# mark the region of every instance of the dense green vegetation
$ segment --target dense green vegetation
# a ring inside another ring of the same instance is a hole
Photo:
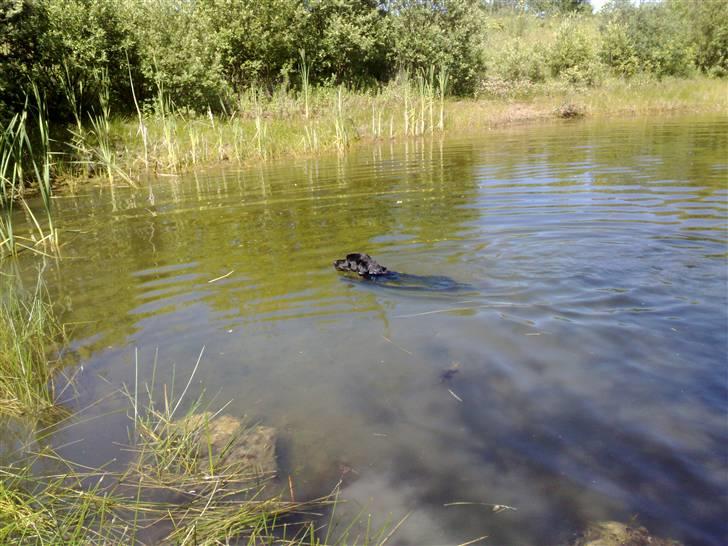
[[[728,4],[722,0],[669,0],[636,4],[628,0],[613,0],[598,14],[592,14],[589,2],[577,0],[223,0],[163,0],[8,0],[0,8],[0,118],[21,111],[32,81],[41,88],[54,120],[70,120],[101,109],[99,94],[107,87],[111,112],[133,114],[136,100],[145,111],[153,108],[161,92],[178,109],[196,113],[235,111],[240,97],[254,88],[268,95],[279,89],[300,89],[302,82],[302,56],[305,52],[309,83],[316,86],[344,85],[352,89],[373,89],[394,79],[405,68],[412,74],[434,67],[447,66],[451,93],[466,96],[493,90],[496,77],[516,87],[558,79],[574,84],[596,85],[604,76],[646,73],[657,77],[689,75],[697,71],[723,76],[728,70]]]

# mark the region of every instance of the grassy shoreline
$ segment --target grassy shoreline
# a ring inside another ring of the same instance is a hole
[[[559,91],[555,91],[520,101],[467,101],[464,108],[454,108],[452,112],[453,121],[460,131],[477,131],[518,123],[535,122],[560,118],[579,117],[595,118],[684,113],[709,114],[728,114],[728,82],[705,78],[688,79],[677,79],[660,82],[653,80],[632,83],[621,80],[615,80],[602,87]],[[483,116],[472,116],[473,112],[483,112]]]
[[[268,93],[256,88],[240,96],[234,110],[202,115],[176,108],[161,92],[152,109],[138,109],[136,117],[117,115],[105,108],[85,122],[78,116],[73,124],[49,126],[43,99],[36,93],[36,113],[32,109],[16,116],[0,137],[0,257],[26,251],[53,254],[58,250],[59,235],[54,222],[51,194],[64,188],[71,193],[84,184],[136,187],[156,176],[175,176],[187,172],[229,165],[243,166],[274,159],[315,157],[335,153],[343,155],[351,149],[375,143],[476,134],[501,126],[578,117],[605,117],[685,113],[728,115],[728,81],[705,77],[656,79],[645,75],[628,80],[616,78],[602,80],[598,86],[586,87],[555,80],[528,87],[528,93],[512,96],[510,87],[502,97],[462,99],[447,97],[447,75],[437,76],[434,70],[414,77],[404,76],[377,91],[353,91],[345,87],[306,87],[303,93],[281,86]],[[31,208],[25,196],[41,193],[43,209]],[[19,216],[13,210],[23,209],[29,219],[24,226],[14,226]]]
[[[56,179],[73,187],[85,181],[132,185],[141,177],[176,174],[223,164],[244,164],[289,157],[311,157],[332,153],[344,153],[354,145],[364,145],[375,142],[427,137],[433,135],[451,136],[463,133],[475,133],[515,123],[528,123],[571,117],[593,117],[682,113],[728,114],[728,81],[702,78],[633,81],[611,80],[596,88],[573,88],[550,85],[536,90],[531,96],[509,99],[441,99],[436,86],[404,84],[391,85],[378,94],[356,93],[343,89],[312,89],[306,106],[298,96],[275,92],[264,101],[259,97],[241,98],[239,109],[226,116],[191,116],[169,109],[153,116],[133,118],[109,118],[107,134],[102,136],[91,130],[85,134],[83,158],[66,161],[59,155],[54,166]]]

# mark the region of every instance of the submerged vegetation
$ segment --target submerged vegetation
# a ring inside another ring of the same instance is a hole
[[[294,499],[292,485],[274,481],[276,472],[251,464],[249,452],[236,453],[236,447],[252,429],[234,418],[207,411],[200,398],[188,403],[185,389],[177,398],[165,384],[158,391],[153,383],[119,391],[128,403],[129,441],[122,449],[126,462],[111,461],[100,469],[69,460],[50,447],[30,448],[47,443],[48,429],[37,429],[33,444],[21,443],[12,453],[2,452],[3,461],[0,465],[0,541],[4,544],[98,544],[121,543],[224,544],[231,543],[298,545],[383,544],[391,534],[392,528],[369,529],[361,536],[352,532],[355,522],[336,533],[319,528],[322,512],[335,513],[336,495],[301,502]],[[14,383],[3,382],[0,407],[18,416],[30,409],[44,409],[54,403],[51,379],[42,366],[39,355],[33,355],[37,362],[32,375],[16,379]],[[32,362],[27,358],[11,358],[6,351],[3,355],[2,377],[17,373]],[[31,352],[46,349],[46,342],[37,335],[25,337],[19,344],[35,343]],[[3,307],[0,317],[3,327],[26,321],[26,316],[7,318]],[[30,320],[35,323],[42,312],[32,308]],[[226,430],[215,424],[219,421],[237,425]],[[55,423],[57,428],[70,417]],[[33,331],[42,329],[33,323]]]
[[[286,515],[305,510],[306,505],[284,500],[279,496],[263,495],[263,485],[269,478],[258,475],[241,461],[225,462],[222,457],[213,456],[199,446],[204,444],[206,420],[180,431],[171,418],[168,399],[163,410],[150,407],[135,416],[135,426],[129,450],[133,453],[132,462],[123,470],[92,469],[69,462],[50,449],[24,456],[13,464],[0,466],[0,538],[4,544],[51,543],[156,543],[160,541],[181,544],[212,544],[225,543],[234,538],[252,543],[294,543],[315,541],[312,527],[304,522],[282,524]],[[44,472],[32,472],[39,466],[48,469]]]
[[[138,385],[120,392],[128,402],[130,433],[129,443],[123,450],[130,460],[122,467],[93,468],[68,460],[48,446],[42,447],[53,427],[44,429],[42,423],[54,422],[56,428],[72,418],[57,405],[69,383],[60,392],[55,388],[62,376],[59,363],[53,359],[60,351],[64,336],[40,279],[31,293],[24,292],[11,278],[2,278],[0,295],[0,432],[13,437],[14,423],[26,422],[36,431],[19,440],[13,449],[0,451],[0,543],[5,544],[83,544],[134,543],[219,544],[233,540],[255,544],[381,544],[388,528],[359,537],[350,537],[348,528],[336,539],[320,531],[313,522],[334,501],[334,497],[296,503],[291,487],[288,500],[276,490],[289,491],[281,485],[271,485],[275,472],[251,464],[249,453],[235,453],[236,442],[250,429],[228,417],[236,426],[229,432],[213,429],[219,414],[206,411],[199,398],[191,403],[186,400],[187,388],[177,397],[166,385],[158,390],[154,384]]]
[[[166,385],[155,386],[153,371],[151,383],[122,389],[118,394],[128,402],[129,440],[121,449],[122,462],[113,460],[99,469],[68,459],[48,445],[52,432],[73,425],[74,417],[58,403],[74,380],[64,377],[59,359],[64,341],[63,329],[54,313],[41,278],[29,293],[8,276],[0,279],[0,433],[4,434],[0,457],[0,543],[5,544],[89,544],[128,543],[221,544],[230,543],[302,545],[384,544],[393,531],[392,527],[368,528],[361,536],[353,530],[359,519],[333,533],[333,521],[321,528],[323,513],[335,514],[336,492],[325,498],[295,501],[292,482],[275,481],[276,467],[257,465],[253,450],[258,448],[248,438],[253,428],[232,417],[210,412],[199,397],[191,402],[186,398],[195,371],[179,395]],[[275,461],[274,445],[265,445],[271,461]],[[275,442],[275,438],[265,437],[266,442]]]

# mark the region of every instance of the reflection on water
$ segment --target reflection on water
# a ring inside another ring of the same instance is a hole
[[[65,233],[64,259],[52,268],[50,284],[73,327],[74,348],[82,365],[77,406],[82,407],[134,377],[134,347],[148,375],[159,347],[158,376],[174,377],[182,388],[203,345],[206,357],[198,378],[220,403],[233,399],[229,410],[280,429],[282,462],[301,495],[328,492],[348,467],[343,495],[354,513],[367,502],[380,521],[414,511],[398,535],[402,544],[452,544],[488,534],[491,544],[558,544],[593,519],[628,519],[634,515],[656,532],[698,544],[722,544],[728,537],[725,515],[727,426],[726,349],[728,342],[726,274],[727,120],[667,120],[574,123],[506,130],[464,141],[387,143],[340,158],[287,162],[153,182],[145,191],[91,190],[56,200]],[[61,441],[84,439],[67,450],[92,465],[120,456],[117,445],[127,437],[125,416],[105,413],[121,402],[111,400],[88,411],[105,415],[64,432]],[[368,252],[392,269],[425,281],[412,290],[342,279],[330,263],[347,252]],[[434,277],[448,278],[458,290],[439,290]],[[505,504],[518,510],[496,513],[481,503]],[[443,382],[441,373],[458,362],[458,373]]]
[[[364,286],[376,287],[378,289],[384,288],[414,292],[424,292],[428,293],[445,292],[466,292],[470,290],[475,290],[473,286],[456,281],[450,277],[438,275],[415,275],[390,271],[384,275],[367,278],[363,278],[352,275],[345,276],[343,280],[350,283],[358,283]]]

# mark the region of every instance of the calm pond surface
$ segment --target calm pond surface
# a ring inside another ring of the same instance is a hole
[[[65,256],[46,270],[49,287],[71,327],[75,360],[83,367],[71,407],[79,410],[134,379],[135,348],[143,379],[149,379],[158,349],[157,379],[182,390],[204,346],[191,395],[205,391],[218,407],[232,399],[225,412],[278,428],[281,472],[292,475],[298,496],[326,494],[347,468],[342,494],[352,514],[365,505],[380,524],[413,512],[391,543],[424,545],[454,544],[489,534],[488,544],[550,545],[566,542],[590,520],[637,518],[653,532],[695,544],[718,545],[728,540],[726,517],[728,422],[728,237],[728,118],[673,118],[561,123],[496,130],[476,138],[395,143],[359,149],[342,158],[272,162],[265,165],[160,179],[134,191],[86,187],[56,200]],[[65,454],[92,465],[121,457],[128,424],[122,399],[112,397],[80,414],[76,425],[57,434]],[[333,270],[332,260],[357,251],[368,252],[392,270],[411,274],[446,276],[462,285],[456,290],[410,290],[348,278]],[[502,504],[518,509],[497,513],[482,504],[444,505],[456,502]],[[441,376],[446,369],[458,369],[448,380]],[[33,277],[31,259],[22,266]]]

